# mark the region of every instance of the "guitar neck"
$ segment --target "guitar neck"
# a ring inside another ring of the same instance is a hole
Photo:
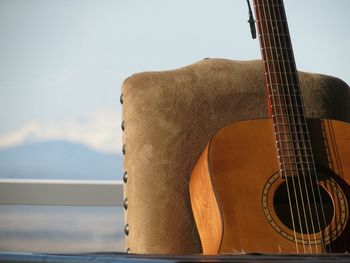
[[[261,51],[265,71],[269,109],[268,110],[274,124],[278,154],[280,161],[280,168],[283,176],[296,176],[300,170],[309,170],[314,169],[313,159],[306,121],[303,103],[300,89],[298,76],[284,7],[283,0],[254,0],[254,5],[257,21]]]

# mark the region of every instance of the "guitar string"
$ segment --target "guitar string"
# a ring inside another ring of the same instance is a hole
[[[292,102],[294,97],[294,105],[296,105],[296,109],[300,127],[301,131],[300,136],[302,141],[305,142],[306,140],[304,133],[302,117],[301,119],[300,116],[305,116],[305,112],[300,112],[300,108],[298,106],[298,98],[300,99],[301,96],[300,91],[300,86],[295,82],[295,78],[292,77],[292,83],[292,87],[297,87],[297,89],[294,88],[292,91],[294,96],[290,96],[290,99]],[[306,147],[302,148],[299,140],[299,136],[297,134],[296,141],[297,139],[298,150],[300,154],[301,168],[303,175],[307,175],[310,171],[308,153]],[[311,225],[312,227],[314,240],[317,240],[313,216],[312,212],[310,199],[308,185],[307,187],[307,182],[303,176],[303,181],[306,192],[307,201],[309,210],[309,215],[311,219]],[[292,44],[289,36],[288,25],[286,24],[286,28],[282,28],[282,34],[288,38],[284,41],[289,41],[292,48]],[[291,48],[289,55],[291,56],[290,61],[295,61],[294,58],[293,51]],[[305,174],[304,164],[304,160],[302,156],[302,150],[304,155],[306,162],[307,169]],[[279,13],[280,20],[286,19],[286,15]],[[292,67],[288,62],[289,74],[292,76]],[[314,193],[312,181],[310,181],[311,189]],[[313,198],[315,207],[317,210],[317,205],[315,202],[315,198]],[[324,251],[324,245],[321,239],[321,244]],[[295,74],[297,74],[296,67],[294,63]],[[316,209],[316,220],[318,217],[318,212]],[[318,219],[317,221],[319,228],[321,227]],[[316,251],[318,254],[318,246],[316,246]],[[306,126],[306,120],[304,120],[304,126]],[[299,184],[301,188],[300,181],[299,177],[298,175]],[[298,79],[298,75],[294,75]],[[284,9],[282,6],[282,13]],[[297,123],[296,119],[293,120]],[[290,92],[290,89],[287,90]],[[311,149],[311,147],[308,148]],[[310,245],[311,248],[311,242]]]
[[[324,211],[323,204],[322,202],[320,203],[321,205],[322,214],[323,216],[324,226],[326,226],[325,214]],[[312,189],[314,198],[314,202],[316,199],[314,193],[312,181],[312,179],[313,178],[309,177],[311,184]],[[320,186],[317,187],[319,200],[321,201],[321,200]],[[313,158],[313,155],[311,153],[311,156],[312,162],[311,162],[314,169],[316,172],[315,165]],[[309,136],[308,129],[307,125],[306,127],[305,125],[306,131],[306,135]],[[309,149],[311,149],[310,140],[306,141],[309,145]],[[318,219],[319,227],[320,225],[318,215],[318,211],[316,214],[316,215]],[[303,110],[304,108],[303,102],[300,106],[301,106]],[[306,125],[306,119],[304,114],[304,122]],[[317,172],[315,175],[318,182],[318,178]],[[329,250],[331,253],[331,247],[329,243]],[[306,148],[302,149],[305,150],[307,156],[307,150]],[[315,207],[317,210],[317,205],[315,202]],[[322,239],[321,242],[323,246],[324,247]],[[295,65],[295,61],[290,61],[293,62]],[[299,82],[299,79],[297,79],[297,82]],[[300,98],[302,102],[302,98],[300,96]],[[308,166],[309,168],[309,164],[307,164]],[[282,34],[281,34],[279,35],[284,35]],[[309,171],[310,173],[310,168]],[[308,138],[309,140],[309,137]]]
[[[272,17],[270,7],[269,5],[266,5],[270,17],[268,17],[265,10],[265,6],[263,7],[265,12],[266,28],[267,32],[272,38],[273,42],[274,43],[270,42],[271,52],[271,58],[267,58],[273,61],[274,60],[273,55],[273,46],[277,46],[278,44],[275,38],[275,34],[273,31],[274,27],[272,21]],[[293,174],[291,174],[292,189],[291,189],[294,194],[296,209],[299,222],[299,226],[302,234],[304,232],[302,223],[302,218],[299,206],[298,197],[299,197],[296,190],[296,186],[295,179]],[[281,90],[278,86],[278,79],[279,78],[275,77],[276,84],[275,91],[280,99],[282,98],[284,104],[287,108],[287,103],[285,95],[283,91],[283,87]],[[294,153],[295,152],[293,143],[291,146],[289,141],[286,144],[288,152],[288,162],[290,166],[293,162],[290,152],[291,149]],[[280,58],[276,57],[276,62],[271,62],[275,72],[279,72],[281,79],[281,69],[279,66],[279,59]],[[282,123],[287,124],[283,128],[287,127],[290,134],[291,131],[291,126],[289,118],[286,120],[283,115],[281,115]],[[279,161],[286,166],[284,158],[284,154],[283,150],[279,156],[283,159]],[[304,251],[306,254],[306,249],[303,235],[301,235],[302,242]],[[287,171],[285,175],[286,182],[289,180]],[[293,211],[293,205],[290,206],[290,211]],[[278,66],[277,68],[275,64],[277,62]],[[294,161],[296,161],[295,156],[294,157]],[[269,21],[270,25],[266,22]],[[281,145],[284,144],[280,141]],[[287,189],[290,187],[287,185]],[[305,211],[305,207],[303,203],[304,209]],[[305,218],[305,213],[304,216]]]
[[[296,124],[294,117],[294,112],[292,100],[290,92],[289,81],[287,75],[286,77],[287,71],[284,62],[281,67],[279,62],[277,62],[279,75],[280,75],[281,87],[281,92],[285,102],[285,108],[286,110],[289,129],[289,140],[291,141],[293,153],[294,165],[297,171],[297,184],[295,181],[295,177],[293,173],[292,179],[294,194],[298,211],[298,213],[302,213],[300,211],[299,203],[301,200],[301,203],[303,218],[300,218],[300,225],[301,233],[305,233],[304,232],[302,221],[304,219],[307,234],[310,233],[307,219],[305,202],[304,201],[304,194],[301,188],[301,182],[297,165],[297,161],[295,145],[294,140],[292,134],[293,128]],[[275,29],[280,35],[279,25],[273,23],[272,19],[270,19],[271,26],[272,32],[276,47],[282,47],[282,42],[280,37],[277,37],[277,43],[273,29]],[[309,250],[312,252],[311,240],[309,235],[307,235],[309,247]],[[276,5],[272,6],[274,17],[277,18],[276,11],[275,9]],[[280,55],[282,61],[286,61],[283,50]],[[278,56],[278,50],[275,55],[277,61],[281,59]],[[269,8],[270,14],[270,18],[272,18],[270,7]],[[309,199],[308,194],[306,191],[307,199]],[[273,48],[271,52],[273,58]],[[311,211],[310,203],[309,201],[309,208]],[[300,191],[298,196],[297,189]],[[302,165],[302,169],[304,173],[304,169]],[[292,120],[288,117],[291,116]],[[287,92],[284,89],[286,88]]]
[[[319,217],[318,208],[316,201],[316,197],[313,185],[312,176],[312,172],[310,171],[314,171],[315,180],[316,180],[318,198],[319,198],[323,222],[323,226],[325,229],[326,225],[326,221],[323,203],[322,201],[321,192],[319,184],[319,180],[318,175],[316,169],[314,158],[311,146],[310,136],[306,120],[304,104],[303,98],[302,97],[300,93],[301,106],[302,114],[301,115],[303,119],[305,130],[306,128],[306,138],[307,146],[310,150],[311,156],[311,168],[310,170],[310,165],[308,161],[307,163],[309,174],[308,178],[310,182],[313,197],[315,205],[316,215],[317,221],[320,229],[321,237],[321,244],[323,248],[324,252],[326,252],[326,251],[323,234],[324,232],[322,229]],[[296,79],[297,83],[296,84],[299,88],[300,90],[300,84],[298,76]],[[291,42],[290,37],[288,26],[287,27],[287,37],[288,37],[290,42]],[[330,243],[328,245],[329,252],[332,253],[332,251]],[[285,9],[283,8],[282,7],[283,16],[286,17]],[[296,68],[295,61],[293,58],[292,61],[294,68]],[[305,146],[304,148],[304,152],[306,156],[307,155],[307,151]],[[303,137],[305,140],[304,136],[304,132]]]
[[[263,28],[262,21],[258,22],[261,20],[261,15],[259,11],[261,11],[265,12],[264,8],[261,8],[264,10],[258,10],[257,6],[260,2],[257,0],[255,0],[255,12],[258,20],[257,21],[259,32],[259,38],[263,59],[268,56],[267,55],[266,50],[264,50],[264,45],[266,48],[266,41],[264,36],[263,35]],[[299,247],[297,241],[297,237],[296,233],[295,226],[294,214],[292,210],[290,210],[291,214],[292,224],[293,228],[294,238],[296,248],[296,252],[299,253]],[[280,141],[281,140],[279,131],[278,133],[277,131],[279,130],[278,121],[277,119],[275,124],[274,122],[274,128],[276,136],[277,137],[278,136]],[[286,181],[289,206],[291,207],[291,198],[288,185],[288,178]],[[273,94],[273,90],[269,87],[268,86],[269,92],[269,93],[273,95],[273,96],[270,95],[270,99],[272,98],[273,103],[275,104],[275,97]],[[268,80],[269,77],[269,82],[267,81],[267,84],[270,83],[271,86],[272,81],[271,76],[267,73],[265,73]],[[280,149],[278,145],[276,140],[276,143],[277,151],[282,151],[283,149],[282,144]],[[267,67],[269,72],[270,72],[269,65],[264,60],[265,64],[264,67]],[[280,165],[280,170],[282,176],[282,169]]]
[[[316,215],[318,222],[319,227],[321,228],[320,222],[318,216],[319,214],[317,209],[316,199],[314,193],[315,192],[313,186],[312,178],[310,175],[311,170],[310,167],[310,163],[308,162],[305,164],[308,166],[308,170],[309,175],[308,177],[310,181],[310,184],[313,195],[316,212]],[[311,149],[310,140],[305,140],[304,134],[302,134],[302,139],[310,145],[308,145],[309,147],[307,148]],[[305,116],[304,114],[300,114],[298,115],[304,117],[304,124],[307,129]],[[325,247],[322,238],[321,239],[321,243],[324,251],[325,251]],[[306,148],[302,148],[304,149],[306,157],[308,155],[307,150]],[[279,34],[285,36],[289,36],[288,32],[286,33],[288,34]],[[297,94],[293,94],[296,96],[294,96],[295,100],[297,98]],[[307,189],[306,182],[307,181],[304,181],[304,184]],[[325,224],[325,215],[323,211],[324,221]],[[319,186],[317,186],[318,191],[320,192],[320,190]],[[288,61],[293,61],[291,62],[295,63],[293,59],[292,59]],[[311,162],[312,165],[314,165],[313,159]],[[319,196],[321,202],[321,197],[320,193],[319,192]],[[322,201],[321,204],[321,210],[323,207]],[[307,130],[306,134],[309,135]],[[314,171],[316,171],[315,167],[314,166]],[[304,166],[305,165],[302,165],[302,169]],[[294,63],[294,67],[296,68],[295,65]],[[299,95],[300,99],[302,98]],[[311,156],[312,157],[313,157],[312,153]],[[285,10],[283,9],[282,9],[283,11]],[[303,104],[300,105],[303,106]],[[314,222],[312,221],[311,221],[312,223]],[[297,80],[298,82],[298,77]],[[311,216],[312,218],[312,213]],[[288,26],[287,29],[288,30]]]
[[[296,98],[297,92],[293,88],[294,102],[291,93],[290,81],[287,75],[288,74],[292,75],[292,70],[289,63],[286,68],[286,63],[282,63],[283,68],[282,70],[280,66],[280,62],[278,64],[280,75],[281,83],[283,86],[281,86],[284,98],[288,97],[289,105],[289,111],[287,116],[292,116],[292,125],[289,121],[290,131],[292,134],[293,130],[293,125],[297,130],[298,124],[302,127],[295,117],[295,110],[293,106],[298,104],[297,97]],[[279,37],[277,37],[279,43],[278,44],[280,48],[289,44],[290,49],[286,51],[286,58],[284,51],[280,52],[280,57],[281,55],[283,61],[288,60],[293,61],[294,59],[292,48],[292,44],[289,38],[289,43],[285,38],[283,42],[281,39],[285,35],[289,35],[285,31],[285,27],[287,27],[287,22],[286,17],[281,16],[281,10],[279,10],[284,8],[282,0],[280,2],[275,0],[276,1],[272,8],[275,19],[275,27],[278,33]],[[306,206],[304,200],[304,194],[302,189],[300,175],[297,162],[298,162],[296,155],[300,155],[299,156],[301,164],[302,175],[306,174],[305,172],[302,154],[299,140],[298,131],[296,130],[296,135],[294,139],[290,133],[292,143],[293,151],[294,155],[295,165],[297,169],[297,180],[298,188],[302,205],[304,220],[306,227],[307,239],[308,237],[309,250],[312,254],[313,250],[312,247],[311,242],[307,211]],[[306,191],[306,196],[309,215],[311,219],[311,228],[313,232],[314,240],[316,240],[316,236],[315,229],[313,222],[313,216],[311,211],[311,207],[309,195],[306,184],[305,180],[303,180]],[[293,184],[295,195],[297,195],[294,182],[294,176],[292,176],[293,180]],[[276,49],[277,61],[279,52]],[[318,248],[316,245],[316,253],[319,253]],[[292,86],[294,83],[294,78],[292,78]],[[284,81],[285,80],[287,86],[284,86]],[[295,145],[299,146],[296,151]],[[284,74],[284,78],[282,76],[282,71]],[[297,114],[300,114],[296,108]],[[287,92],[285,92],[284,87],[286,88]],[[272,19],[271,21],[272,27],[273,27]],[[303,230],[300,231],[304,234]],[[287,104],[285,108],[288,108]],[[294,68],[296,73],[296,68]],[[279,35],[283,35],[282,37]]]

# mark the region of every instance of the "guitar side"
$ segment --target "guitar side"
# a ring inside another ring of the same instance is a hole
[[[231,253],[249,253],[253,252],[270,253],[319,253],[326,252],[322,246],[316,242],[312,245],[307,246],[303,243],[292,242],[291,231],[280,222],[277,228],[267,219],[263,206],[264,200],[264,189],[271,178],[279,169],[273,132],[272,121],[268,119],[237,122],[222,128],[212,139],[203,152],[195,166],[190,181],[190,195],[192,208],[202,244],[204,254]],[[336,208],[340,207],[347,212],[343,220],[347,224],[342,229],[342,233],[334,237],[331,243],[332,252],[344,252],[350,250],[349,239],[348,209],[347,204],[350,199],[349,193],[350,175],[350,124],[333,120],[324,120],[308,119],[311,141],[314,153],[315,162],[329,169],[332,173],[333,179],[344,193],[345,203],[334,204]],[[333,200],[343,199],[343,194]],[[340,214],[335,213],[334,217],[340,217]],[[269,192],[277,191],[272,187]]]

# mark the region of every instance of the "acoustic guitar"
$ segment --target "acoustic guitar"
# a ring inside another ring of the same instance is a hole
[[[260,44],[265,72],[270,118],[237,122],[221,128],[210,140],[194,167],[190,180],[190,199],[204,254],[231,253],[318,253],[350,252],[349,202],[350,198],[350,124],[334,120],[306,118],[284,7],[283,0],[254,0]]]

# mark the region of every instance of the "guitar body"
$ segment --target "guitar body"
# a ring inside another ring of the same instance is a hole
[[[208,144],[194,167],[190,181],[190,195],[192,208],[202,245],[204,254],[233,253],[307,253],[345,252],[350,251],[350,228],[349,224],[350,180],[350,124],[333,120],[307,119],[315,162],[317,166],[317,176],[313,183],[319,187],[324,205],[317,202],[311,207],[311,215],[325,219],[325,226],[317,227],[317,219],[308,219],[302,224],[300,218],[309,216],[298,215],[294,208],[294,221],[291,217],[288,202],[286,184],[289,180],[289,189],[296,189],[298,195],[311,195],[310,190],[306,190],[301,186],[306,183],[298,177],[290,178],[282,178],[278,172],[279,168],[272,119],[267,119],[243,121],[229,125],[219,130]],[[313,211],[324,209],[324,215],[320,215]],[[296,203],[293,193],[290,193],[291,203]]]

